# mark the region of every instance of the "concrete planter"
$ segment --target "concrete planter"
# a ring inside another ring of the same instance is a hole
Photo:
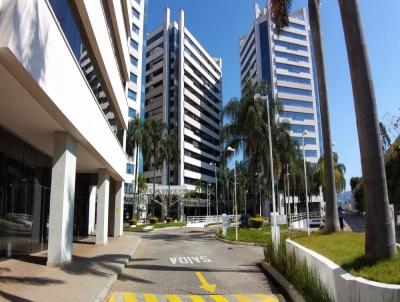
[[[221,238],[216,235],[215,234],[215,239],[225,243],[237,245],[252,246],[257,246],[264,247],[265,245],[261,243],[242,242],[240,241],[233,241]]]
[[[374,302],[378,301],[383,302],[396,302],[400,301],[400,285],[388,284],[371,281],[360,277],[355,277],[330,260],[319,254],[295,242],[288,239],[286,242],[286,248],[287,254],[293,254],[299,259],[306,262],[310,268],[314,269],[318,274],[326,288],[330,291],[337,302]]]

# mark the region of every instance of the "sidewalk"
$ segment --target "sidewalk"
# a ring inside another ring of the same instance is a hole
[[[126,234],[122,237],[109,238],[107,246],[94,246],[94,236],[84,242],[74,243],[73,252],[73,262],[60,268],[46,266],[46,251],[19,259],[10,259],[0,262],[0,301],[18,301],[23,302],[38,301],[42,302],[51,301],[71,301],[78,302],[103,301],[109,290],[113,285],[122,269],[127,263],[141,242],[141,237]],[[129,281],[130,276],[119,276]]]

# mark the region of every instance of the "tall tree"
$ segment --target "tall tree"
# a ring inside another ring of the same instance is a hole
[[[387,130],[385,126],[382,122],[379,122],[379,126],[381,138],[382,144],[382,150],[385,151],[391,144],[391,140]]]
[[[366,206],[366,234],[365,251],[366,257],[372,260],[378,260],[395,256],[397,252],[395,237],[390,218],[388,195],[381,140],[379,132],[379,125],[377,115],[375,96],[361,19],[358,0],[338,0],[339,4],[348,57],[351,76],[355,107],[363,176],[364,195]]]
[[[165,126],[160,120],[147,119],[144,124],[143,146],[144,154],[144,158],[146,165],[151,166],[153,170],[153,177],[152,181],[153,185],[153,204],[155,208],[155,183],[156,171],[159,170],[163,163],[161,156],[161,142],[163,137]]]
[[[346,171],[346,166],[345,168],[344,164],[338,162],[338,157],[337,153],[333,153],[333,166],[334,170],[335,188],[335,192],[339,192],[337,193],[343,192],[346,186],[345,177],[344,175]],[[327,194],[328,189],[327,191],[328,183],[327,185],[325,174],[326,176],[326,171],[327,166],[325,161],[325,157],[321,157],[318,161],[317,168],[316,172],[318,176],[318,181],[320,186],[322,186],[323,194]]]
[[[135,174],[134,181],[135,179],[134,188],[135,193],[139,192],[138,191],[138,171],[139,153],[143,143],[143,133],[144,129],[143,124],[140,118],[138,116],[133,120],[129,121],[127,133],[126,138],[126,151],[128,155],[132,157],[136,155]]]
[[[322,43],[322,33],[320,25],[319,0],[308,0],[309,15],[314,55],[316,66],[321,118],[324,153],[323,152],[325,169],[324,170],[324,198],[326,202],[326,218],[325,231],[329,233],[337,231],[340,229],[338,217],[336,194],[335,177],[334,165],[332,151],[332,144],[330,126],[330,118],[328,102],[327,85],[325,74],[324,53]]]
[[[167,202],[166,206],[163,203],[163,217],[165,214],[169,216],[169,211],[171,203],[170,174],[170,166],[175,164],[179,161],[180,157],[180,152],[177,144],[177,140],[175,136],[169,134],[161,141],[161,156],[162,160],[166,162],[167,168],[168,195]]]

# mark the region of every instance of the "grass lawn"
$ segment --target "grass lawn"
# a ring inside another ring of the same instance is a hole
[[[270,226],[264,226],[260,229],[246,228],[238,228],[238,241],[245,242],[257,243],[266,244],[271,242],[272,240],[271,234],[271,230]],[[288,230],[287,226],[281,226],[280,229],[281,237],[286,236],[293,238],[299,236],[304,236],[304,232],[297,232]],[[227,236],[223,239],[234,241],[235,239],[235,227],[229,227],[227,232]],[[222,230],[216,235],[222,239]]]
[[[396,284],[400,284],[400,248],[399,251],[399,255],[392,259],[371,263],[365,259],[364,254],[365,235],[360,233],[342,232],[339,232],[327,235],[320,233],[313,234],[309,237],[305,236],[293,239],[298,243],[328,258],[355,276],[363,277],[370,280],[386,283]]]
[[[149,226],[153,226],[153,229],[159,229],[169,227],[181,227],[186,225],[185,223],[177,222],[173,222],[169,223],[163,223],[149,224],[145,224],[137,225],[136,227],[132,228],[128,225],[126,223],[124,226],[124,231],[137,232],[147,232],[144,230],[144,227]]]

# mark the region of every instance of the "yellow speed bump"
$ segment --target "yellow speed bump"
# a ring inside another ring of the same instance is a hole
[[[111,294],[108,302],[274,302],[285,301],[281,295],[269,294],[245,294],[223,295],[186,295],[164,294],[137,293],[125,292],[115,292]]]

